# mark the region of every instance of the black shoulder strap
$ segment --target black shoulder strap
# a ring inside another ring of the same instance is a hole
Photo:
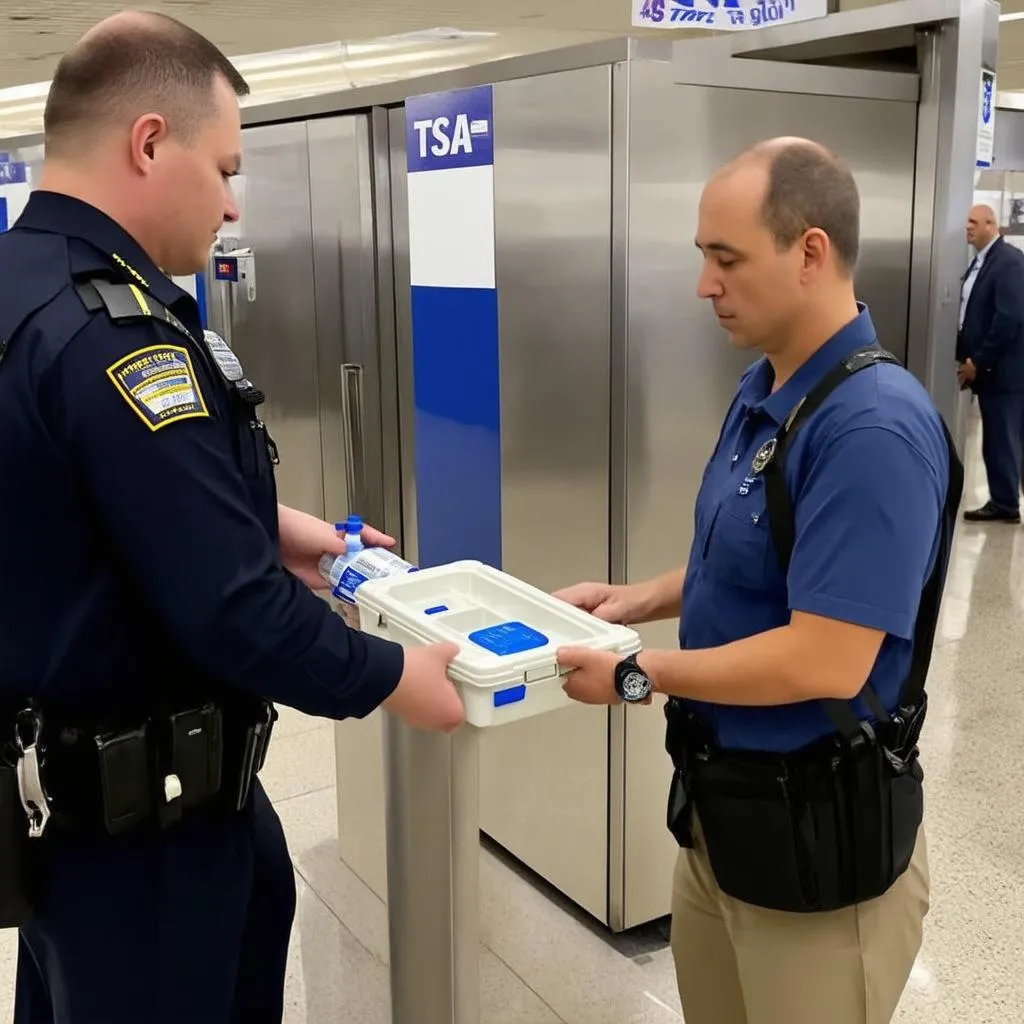
[[[763,472],[769,528],[778,561],[785,575],[788,571],[795,540],[795,514],[784,476],[785,457],[790,441],[799,427],[844,380],[863,369],[885,362],[902,365],[896,357],[876,344],[858,350],[837,365],[795,406],[776,434],[769,460]],[[899,706],[913,709],[922,698],[930,662],[957,515],[964,484],[963,467],[947,425],[941,420],[948,450],[949,478],[940,527],[940,541],[935,564],[922,592],[915,626],[911,667],[901,691]],[[851,738],[860,734],[860,724],[848,703],[839,699],[821,701],[838,731]],[[866,686],[862,694],[878,721],[887,721],[891,716],[871,686]]]
[[[152,319],[163,322],[195,345],[196,340],[186,327],[170,310],[136,285],[131,283],[115,283],[101,277],[93,277],[76,284],[76,291],[89,313],[104,310],[114,323],[129,323]]]

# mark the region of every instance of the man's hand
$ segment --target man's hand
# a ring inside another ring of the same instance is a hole
[[[612,705],[621,703],[614,686],[615,667],[622,658],[618,654],[577,647],[559,648],[556,655],[559,665],[569,670],[562,688],[570,698],[584,704],[603,705]]]
[[[398,686],[384,702],[383,708],[403,719],[408,725],[434,731],[451,732],[464,721],[464,708],[456,688],[447,677],[447,667],[460,650],[455,643],[445,642],[424,647],[412,648],[405,650],[405,667]]]
[[[977,374],[977,369],[971,359],[967,359],[958,369],[957,374],[958,381],[961,389],[965,388],[971,383],[975,381]]]
[[[584,610],[602,620],[610,623],[627,625],[638,620],[641,615],[640,599],[634,587],[587,582],[579,584],[556,592],[553,596],[561,600]]]
[[[319,574],[319,560],[324,553],[336,556],[345,554],[347,549],[343,537],[336,532],[334,525],[309,514],[283,505],[279,505],[280,552],[283,565],[294,575],[315,590],[327,589],[328,585]],[[394,547],[394,539],[367,525],[362,532],[363,543],[367,546]]]

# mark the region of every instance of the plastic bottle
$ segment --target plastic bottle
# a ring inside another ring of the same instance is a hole
[[[366,548],[361,537],[363,527],[362,518],[350,515],[346,522],[337,526],[338,533],[344,531],[347,553],[339,556],[324,553],[319,562],[320,575],[330,584],[332,594],[341,604],[340,613],[351,628],[359,628],[359,613],[355,603],[355,593],[358,587],[369,580],[415,571],[415,567],[386,549],[377,547]]]

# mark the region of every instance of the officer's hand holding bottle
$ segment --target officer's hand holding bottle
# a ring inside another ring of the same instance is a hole
[[[450,732],[463,723],[465,714],[460,696],[446,674],[448,666],[459,650],[456,644],[448,642],[419,648],[405,649],[403,673],[396,688],[381,706],[402,719],[409,725],[430,730]],[[354,515],[332,529],[329,524],[316,521],[303,524],[309,535],[300,552],[307,557],[314,550],[321,551],[315,577],[332,585],[336,597],[353,602],[355,585],[345,582],[346,565],[364,553],[377,561],[375,577],[410,571],[413,567],[396,556],[384,554],[385,564],[380,564],[381,552],[394,547],[395,540],[362,523],[361,517]],[[358,628],[358,614],[344,616],[353,628]],[[357,572],[357,580],[365,580],[365,576]]]
[[[460,650],[455,643],[445,642],[417,648],[406,649],[404,670],[398,685],[382,705],[389,712],[397,715],[409,725],[431,730],[450,732],[462,723],[465,716],[463,704],[455,687],[446,675],[448,665]]]

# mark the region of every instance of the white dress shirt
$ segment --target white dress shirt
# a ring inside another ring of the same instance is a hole
[[[970,296],[986,257],[998,238],[998,233],[982,250],[978,251],[970,265],[962,287],[959,317],[958,330],[962,329],[965,313]]]

